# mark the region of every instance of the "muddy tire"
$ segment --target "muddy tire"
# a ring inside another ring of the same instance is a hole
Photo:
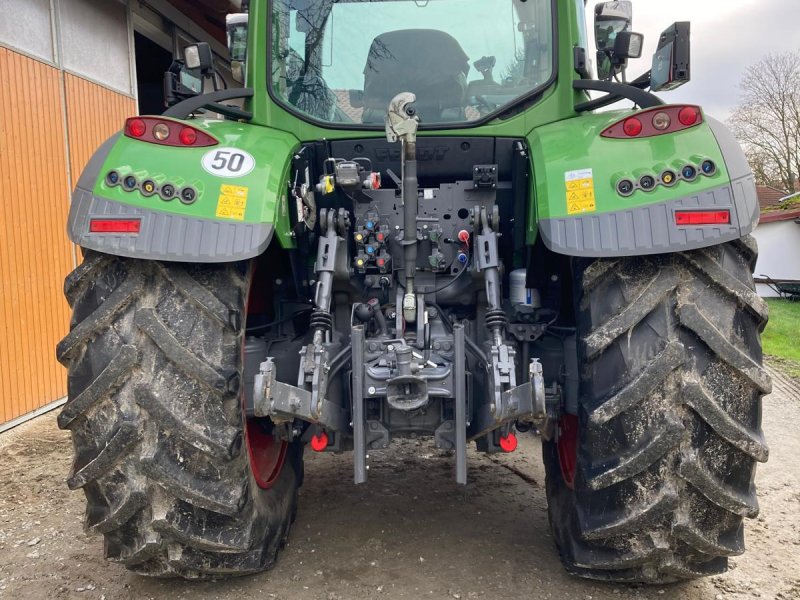
[[[68,368],[68,401],[58,419],[59,427],[71,430],[76,455],[67,485],[84,490],[87,501],[85,528],[105,535],[105,556],[142,575],[205,578],[252,573],[271,567],[288,534],[296,508],[298,488],[302,478],[302,445],[280,443],[270,435],[267,439],[273,441],[274,468],[265,488],[258,484],[250,464],[254,461],[242,411],[242,352],[249,276],[247,264],[191,265],[132,260],[87,251],[84,262],[65,280],[65,293],[73,312],[71,331],[57,346],[57,358]]]
[[[753,238],[687,253],[575,262],[574,277],[581,376],[578,416],[561,418],[558,440],[543,443],[550,522],[566,570],[581,576],[604,580],[661,583],[720,573],[727,569],[728,557],[744,552],[743,517],[756,517],[759,508],[753,483],[756,463],[766,461],[768,452],[761,429],[761,399],[772,387],[762,364],[760,336],[767,319],[767,306],[754,292],[752,273],[757,253]]]

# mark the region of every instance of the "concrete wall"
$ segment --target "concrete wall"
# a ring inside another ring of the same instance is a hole
[[[754,275],[757,278],[764,275],[774,279],[789,279],[800,280],[800,225],[791,220],[761,223],[754,231],[753,235],[757,239],[759,247],[759,256]],[[773,297],[778,295],[766,285],[757,284],[757,292],[764,297]]]

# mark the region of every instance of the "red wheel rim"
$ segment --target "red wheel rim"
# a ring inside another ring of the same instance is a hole
[[[258,486],[263,489],[270,489],[277,480],[284,465],[288,447],[288,443],[278,439],[270,433],[266,432],[258,418],[245,418],[245,444],[247,448],[251,470]],[[254,296],[252,283],[256,268],[254,263],[249,283],[248,300],[245,312],[249,312],[251,308],[260,303]],[[244,394],[242,390],[242,400],[244,412]],[[244,341],[241,353],[244,357]]]
[[[245,435],[247,448],[249,455],[251,469],[258,486],[263,489],[268,489],[272,487],[278,478],[285,461],[288,446],[287,442],[276,439],[273,435],[264,431],[261,424],[255,419],[247,419]]]
[[[560,467],[563,479],[568,488],[574,489],[574,484],[577,465],[577,457],[578,435],[579,430],[578,417],[574,415],[564,415],[559,422],[559,434],[557,446]]]

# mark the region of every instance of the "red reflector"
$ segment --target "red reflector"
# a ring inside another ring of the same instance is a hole
[[[328,445],[329,441],[327,434],[324,432],[319,433],[311,437],[310,444],[312,448],[315,452],[321,452],[325,450]]]
[[[510,433],[506,436],[502,436],[499,441],[499,444],[502,450],[507,453],[510,453],[516,450],[518,443],[517,439],[514,433]]]
[[[679,112],[678,117],[680,122],[685,126],[692,126],[697,122],[699,117],[699,113],[697,109],[690,106],[682,108]]]
[[[128,220],[116,219],[90,219],[90,233],[132,233],[139,234],[141,226],[141,219],[132,219]]]
[[[675,211],[675,221],[678,226],[700,225],[719,225],[730,224],[730,210],[723,210],[721,211]]]
[[[196,142],[197,138],[197,133],[193,128],[185,127],[180,131],[179,138],[182,144],[187,145],[192,145]]]
[[[623,130],[625,134],[631,137],[637,136],[642,132],[643,128],[642,122],[637,118],[629,118],[624,122],[623,126]]]
[[[128,134],[134,137],[139,138],[143,136],[146,132],[147,128],[145,122],[141,119],[136,118],[132,118],[127,121],[126,125]]]

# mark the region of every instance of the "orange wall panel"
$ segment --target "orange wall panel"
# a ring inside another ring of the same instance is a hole
[[[112,134],[121,130],[126,117],[136,114],[136,105],[133,99],[4,48],[0,47],[0,72],[4,79],[0,91],[0,425],[48,404],[66,395],[66,372],[55,359],[55,345],[69,329],[69,309],[62,293],[63,279],[74,267],[73,248],[66,235],[70,190],[97,147]]]
[[[68,210],[65,146],[59,71],[52,67],[0,47],[0,70],[3,82],[0,89],[0,423],[6,422],[64,396],[66,391],[66,372],[55,360],[54,346],[68,329],[69,313],[62,295],[63,278],[73,265],[72,249],[64,231]]]
[[[67,108],[68,139],[70,151],[70,170],[73,187],[77,181],[83,169],[99,145],[112,135],[122,130],[125,119],[136,114],[136,104],[133,99],[71,74],[65,74],[66,102]]]

